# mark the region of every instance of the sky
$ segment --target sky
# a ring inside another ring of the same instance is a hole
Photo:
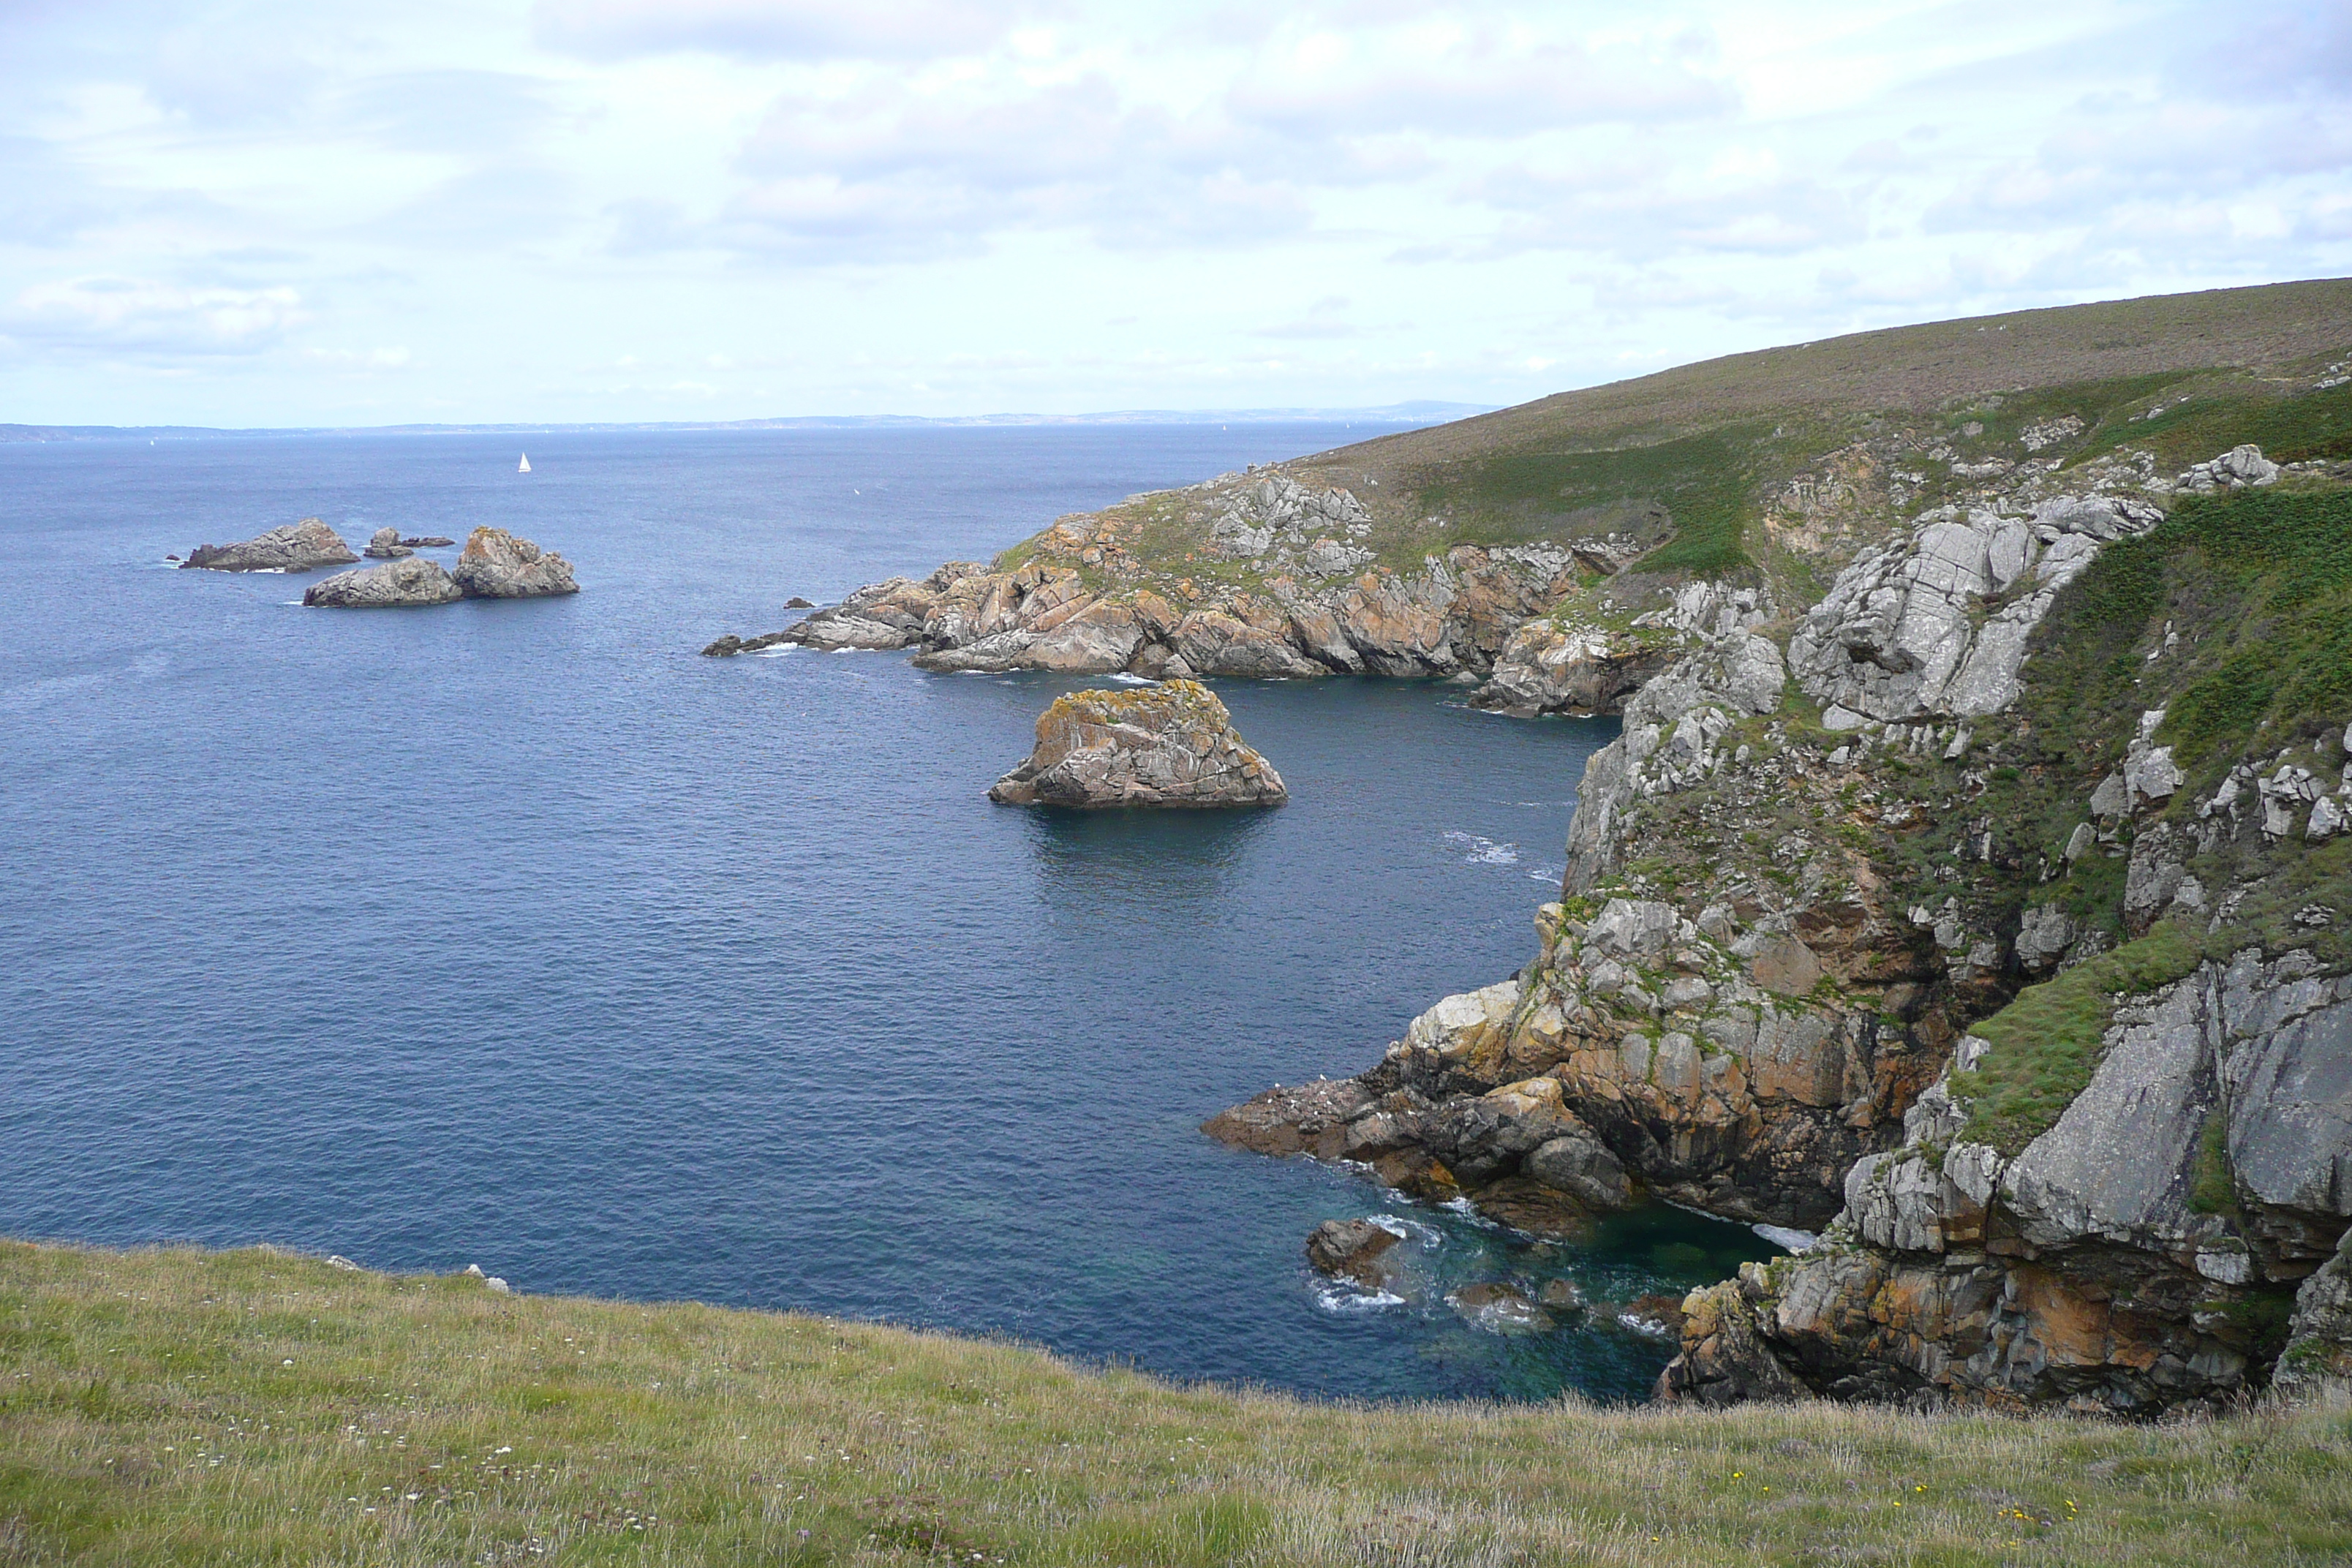
[[[1422,4],[1419,0],[1102,5],[1085,0],[0,0],[0,422],[259,426],[1375,405],[1413,398],[1502,405],[1727,353],[1892,324],[2084,300],[2352,273],[2352,6],[2291,0],[1870,3]]]

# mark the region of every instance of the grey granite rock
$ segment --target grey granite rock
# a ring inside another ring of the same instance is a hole
[[[1977,509],[1945,508],[1921,515],[1910,535],[1865,552],[1844,570],[1790,642],[1790,666],[1809,695],[1853,715],[1885,721],[1998,713],[2016,700],[2027,639],[2063,586],[2086,568],[2102,543],[2153,528],[2162,513],[2137,499],[2069,495],[2042,501],[2029,520]]]
[[[1604,1211],[1624,1207],[1633,1201],[1632,1181],[1618,1158],[1589,1130],[1581,1130],[1546,1141],[1526,1154],[1525,1172],[1536,1181],[1564,1193],[1589,1210]]]
[[[2294,1398],[2315,1398],[2352,1393],[2352,1230],[2347,1230],[2336,1252],[2308,1278],[2298,1290],[2287,1342],[2273,1381],[2277,1390]]]
[[[990,789],[990,797],[1001,804],[1075,806],[1224,806],[1279,805],[1287,792],[1276,770],[1236,735],[1224,705],[1195,681],[1175,680],[1122,691],[1082,691],[1060,697],[1037,721],[1035,746],[1029,759]]]
[[[2180,489],[2201,493],[2216,490],[2256,487],[2275,483],[2281,472],[2277,464],[2266,458],[2259,447],[2252,444],[2242,444],[2215,458],[2195,465],[2181,474],[2176,482]]]
[[[2087,1086],[2014,1160],[1965,1139],[1970,1070],[1996,1048],[1965,1039],[1950,1073],[1906,1112],[1903,1147],[1861,1159],[1847,1175],[1846,1205],[1818,1249],[1731,1292],[1717,1286],[1664,1386],[1670,1394],[1726,1384],[1759,1352],[1819,1391],[2133,1414],[2228,1401],[2259,1384],[2264,1348],[2246,1336],[2238,1310],[2291,1282],[2302,1286],[2279,1385],[2291,1391],[2337,1384],[2352,1371],[2352,977],[2326,974],[2313,953],[2248,949],[2147,995],[2119,1000]],[[2227,1203],[2210,1191],[2216,1174],[2230,1184]]]
[[[396,560],[412,554],[414,547],[404,542],[395,528],[386,527],[377,530],[362,553],[368,557],[383,560]]]
[[[534,542],[518,538],[504,530],[485,526],[473,530],[451,575],[467,597],[504,599],[571,595],[579,592],[571,564],[561,555],[541,551]]]
[[[333,607],[423,607],[453,603],[465,596],[450,574],[436,563],[411,557],[363,569],[338,574],[309,587],[302,599],[305,605]]]
[[[316,518],[274,529],[244,542],[226,545],[200,545],[191,552],[182,567],[237,572],[256,571],[300,573],[330,565],[353,565],[359,559],[334,531]]]
[[[1402,1239],[1397,1232],[1370,1218],[1344,1221],[1334,1220],[1323,1223],[1309,1237],[1305,1248],[1308,1262],[1317,1271],[1336,1278],[1344,1278],[1375,1289],[1382,1289],[1390,1282],[1391,1268],[1381,1259]]]

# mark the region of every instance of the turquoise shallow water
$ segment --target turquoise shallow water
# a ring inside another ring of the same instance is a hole
[[[522,1288],[798,1308],[1013,1335],[1171,1374],[1368,1396],[1638,1394],[1667,1354],[1657,1339],[1572,1311],[1547,1332],[1498,1332],[1449,1309],[1446,1290],[1470,1279],[1572,1279],[1595,1300],[1685,1288],[1772,1250],[1742,1229],[1664,1210],[1614,1222],[1588,1246],[1542,1247],[1463,1215],[1401,1205],[1348,1173],[1228,1152],[1196,1133],[1202,1118],[1274,1082],[1359,1069],[1437,996],[1507,975],[1530,954],[1533,910],[1552,892],[1582,760],[1614,731],[1607,721],[1517,723],[1465,710],[1457,689],[1420,683],[1221,684],[1244,736],[1282,768],[1294,804],[1255,816],[1059,816],[990,806],[984,788],[1024,753],[1034,715],[1067,681],[922,675],[891,654],[700,659],[709,637],[782,625],[782,601],[992,552],[1062,512],[1362,435],[1331,427],[589,435],[531,437],[525,479],[511,437],[330,437],[0,448],[0,1215],[5,1233],[116,1242],[274,1240],[404,1269],[483,1265]],[[357,543],[379,525],[456,535],[493,521],[567,553],[586,588],[576,599],[365,615],[299,609],[302,578],[170,572],[159,558],[316,512]],[[1382,1211],[1413,1221],[1420,1300],[1370,1304],[1319,1287],[1300,1251],[1318,1220]]]

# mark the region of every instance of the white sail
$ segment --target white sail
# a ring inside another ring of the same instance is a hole
[[[526,453],[521,456],[518,471],[521,473],[528,473],[532,471]]]

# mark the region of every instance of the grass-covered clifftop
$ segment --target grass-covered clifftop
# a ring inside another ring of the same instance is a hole
[[[2336,279],[2074,306],[1884,330],[1711,360],[1424,429],[1398,433],[1280,466],[1303,484],[1348,489],[1370,513],[1371,528],[1355,540],[1380,564],[1405,573],[1452,546],[1565,542],[1612,534],[1651,549],[1644,574],[1771,582],[1790,599],[1806,602],[1842,562],[1901,520],[1944,500],[1965,500],[2023,461],[2063,469],[2129,446],[2149,452],[2168,475],[2246,439],[2287,460],[2352,456],[2352,384],[2324,388],[2352,348],[2352,280]],[[1149,578],[1248,584],[1250,566],[1223,559],[1208,540],[1220,499],[1162,491],[1098,513]],[[1050,530],[1000,557],[1001,567],[1066,555]]]
[[[110,1252],[0,1242],[0,1563],[746,1563],[1324,1564],[2183,1563],[2333,1561],[2352,1551],[2352,1416],[2343,1410],[2257,1410],[2231,1419],[2131,1427],[2065,1418],[1936,1417],[1828,1405],[1674,1413],[1606,1411],[1585,1405],[1355,1406],[1165,1384],[1128,1372],[1084,1370],[1030,1349],[791,1315],[492,1293],[474,1279],[374,1276],[268,1250]]]

